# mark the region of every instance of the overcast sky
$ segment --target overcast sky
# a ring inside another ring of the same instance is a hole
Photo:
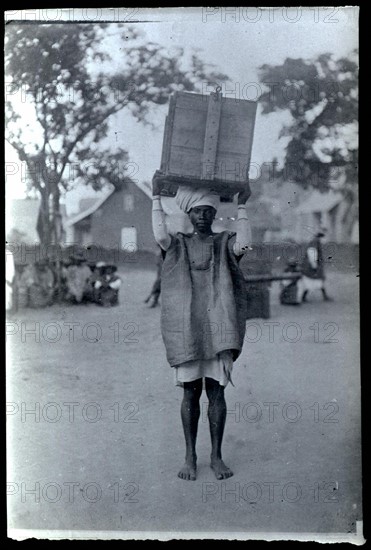
[[[100,19],[109,16],[121,21],[133,22],[139,20],[147,22],[136,23],[146,34],[147,38],[169,48],[173,45],[199,49],[199,55],[203,61],[215,64],[220,71],[228,75],[242,98],[255,99],[254,95],[259,93],[259,88],[247,85],[258,82],[257,69],[262,64],[282,64],[287,57],[311,59],[326,51],[337,57],[346,56],[358,46],[358,12],[355,7],[347,8],[302,8],[300,13],[297,8],[271,9],[237,8],[233,11],[225,11],[229,8],[202,8],[142,10],[127,9],[119,13],[118,9],[100,11],[82,12],[83,19]],[[108,140],[114,147],[120,139],[119,145],[129,151],[131,161],[139,168],[135,176],[141,180],[150,180],[153,173],[160,166],[163,126],[167,110],[166,106],[157,109],[154,118],[158,129],[152,130],[130,120],[124,112],[118,116],[112,125]],[[284,113],[262,116],[258,110],[252,155],[252,161],[259,164],[276,156],[282,160],[285,141],[276,139],[283,123],[288,120]],[[14,178],[8,178],[7,192],[9,197],[23,196],[24,186],[17,183]],[[53,18],[53,10],[32,10],[41,21]],[[78,19],[78,10],[66,12],[65,19]],[[115,56],[116,68],[120,69],[120,50]],[[7,147],[8,160],[15,157]],[[78,195],[74,194],[70,197],[76,202]]]

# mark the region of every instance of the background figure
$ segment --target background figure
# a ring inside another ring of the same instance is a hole
[[[91,271],[87,264],[86,259],[81,255],[70,255],[71,264],[64,268],[63,275],[67,291],[66,299],[76,303],[80,303],[84,300],[91,298],[91,288],[90,283]]]
[[[23,267],[19,265],[20,274],[18,278],[17,293],[17,297],[18,307],[21,308],[28,307],[29,303],[29,290],[35,279],[35,272],[33,264],[29,264]]]
[[[306,303],[308,294],[310,291],[321,290],[323,298],[326,301],[332,300],[327,294],[325,287],[325,277],[322,244],[321,240],[325,235],[323,231],[317,233],[314,239],[308,243],[308,244],[301,268],[302,274],[302,279],[300,285],[300,300]]]
[[[49,266],[48,259],[40,259],[33,267],[33,271],[31,283],[29,287],[29,307],[36,308],[49,306],[53,302],[53,298],[55,286],[55,278],[52,270]]]
[[[156,274],[156,279],[153,285],[150,293],[148,297],[146,298],[145,303],[147,303],[153,298],[151,305],[149,307],[153,308],[157,306],[159,299],[161,291],[161,275],[163,260],[163,255],[159,246],[159,249],[156,260],[157,271]]]
[[[6,310],[16,310],[16,275],[15,268],[14,257],[12,253],[6,253]]]
[[[299,294],[301,297],[300,289],[302,288],[301,283],[301,279],[297,278],[299,279],[293,280],[289,280],[281,282],[280,301],[281,305],[298,305],[301,303],[299,299]],[[299,265],[297,260],[293,259],[289,259],[287,266],[284,271],[286,273],[300,273]]]
[[[96,271],[94,275],[95,280],[94,285],[94,301],[100,305],[107,307],[118,305],[119,301],[118,297],[121,284],[121,278],[115,274],[117,267],[112,264],[107,264],[104,262],[98,262],[96,266]]]

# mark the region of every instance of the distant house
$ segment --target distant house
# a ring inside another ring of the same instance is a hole
[[[322,228],[326,228],[326,240],[332,242],[341,241],[342,234],[339,230],[339,219],[337,219],[337,213],[342,202],[342,196],[338,193],[330,191],[325,194],[319,192],[314,189],[298,207],[296,211],[297,218],[295,232],[302,241],[312,237],[314,233],[319,232]]]
[[[282,179],[279,179],[272,182],[264,182],[262,186],[262,194],[259,200],[260,204],[265,204],[267,209],[268,215],[274,217],[275,221],[274,227],[268,227],[264,237],[264,242],[280,242],[288,240],[299,242],[301,237],[297,232],[297,225],[298,221],[297,208],[307,195],[305,190],[292,182],[287,182]],[[307,241],[307,234],[303,239]]]
[[[128,181],[121,188],[112,190],[89,206],[66,221],[66,244],[77,244],[82,246],[93,245],[109,249],[122,249],[132,253],[137,250],[148,251],[156,251],[156,244],[153,236],[151,210],[152,210],[151,191],[145,185]]]
[[[332,190],[322,193],[314,189],[304,189],[296,183],[278,179],[272,182],[263,182],[261,195],[257,202],[260,206],[266,204],[268,216],[266,220],[267,230],[264,235],[264,241],[271,242],[294,241],[300,243],[306,242],[322,228],[326,229],[325,241],[341,243],[358,243],[358,221],[354,211],[358,207],[349,205],[341,192]],[[276,219],[275,228],[269,227],[272,215]]]

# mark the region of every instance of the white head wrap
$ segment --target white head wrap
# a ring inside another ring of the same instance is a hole
[[[178,189],[177,193],[175,197],[176,203],[180,208],[183,212],[187,213],[193,208],[199,206],[211,206],[217,210],[219,206],[220,202],[220,197],[217,193],[205,188],[194,188],[190,186],[181,185]]]

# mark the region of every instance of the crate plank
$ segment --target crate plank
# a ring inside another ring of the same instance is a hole
[[[216,94],[209,97],[209,100],[205,130],[204,145],[202,159],[201,179],[215,179],[216,160],[219,134],[219,129],[221,113],[221,97]]]
[[[211,187],[215,181],[225,197],[235,194],[247,180],[253,139],[257,102],[225,98],[220,94],[205,95],[186,92],[176,92],[171,96],[168,115],[165,122],[161,168],[168,186],[166,193],[172,193],[183,179],[193,185]]]

